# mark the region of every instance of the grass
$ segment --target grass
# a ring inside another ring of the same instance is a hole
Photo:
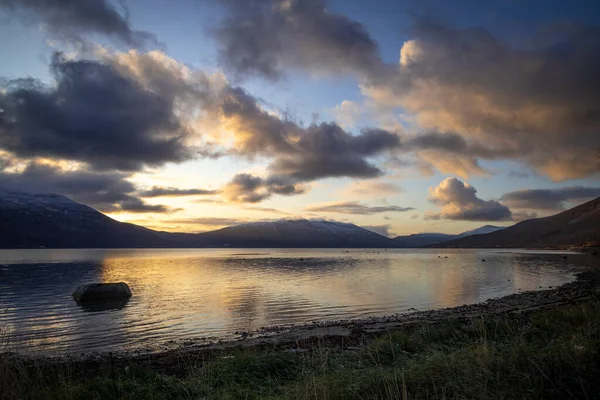
[[[332,339],[297,344],[306,351],[290,351],[291,346],[268,346],[205,351],[146,360],[118,359],[112,366],[110,362],[26,361],[5,356],[0,359],[0,399],[587,399],[600,398],[600,301],[594,299],[579,304],[521,315],[479,318],[461,322],[449,321],[434,325],[423,324],[372,336],[353,337],[344,342]]]

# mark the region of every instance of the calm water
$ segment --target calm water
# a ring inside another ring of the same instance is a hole
[[[589,266],[590,257],[584,256],[528,252],[519,253],[487,250],[393,250],[374,252],[370,250],[244,250],[179,249],[175,250],[0,250],[0,348],[28,352],[60,353],[161,347],[207,337],[230,337],[234,332],[276,325],[388,315],[418,309],[448,307],[477,302],[523,290],[559,285],[573,279],[573,273]],[[70,294],[83,283],[127,281],[134,295],[126,304],[111,305],[105,309],[86,309],[74,302]]]

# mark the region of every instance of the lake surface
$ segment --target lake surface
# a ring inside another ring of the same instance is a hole
[[[235,332],[254,330],[269,326],[389,315],[417,309],[442,308],[477,302],[523,290],[533,290],[562,284],[574,279],[573,273],[589,267],[598,257],[561,253],[515,252],[492,250],[380,250],[212,249],[58,250],[0,250],[0,349],[32,353],[68,353],[162,348],[204,338],[231,338]],[[70,296],[80,284],[95,282],[120,282],[128,283],[134,295],[127,303],[109,305],[103,309],[81,307]]]

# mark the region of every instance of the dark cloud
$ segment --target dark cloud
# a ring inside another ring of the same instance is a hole
[[[8,189],[34,193],[55,193],[63,195],[104,212],[149,212],[162,213],[175,211],[163,205],[151,205],[144,202],[139,198],[135,196],[136,187],[127,179],[129,175],[117,172],[97,172],[86,170],[77,170],[73,171],[63,170],[53,166],[31,162],[22,172],[0,172],[0,187]]]
[[[212,195],[220,193],[216,190],[196,189],[182,189],[171,187],[161,187],[155,186],[148,190],[140,191],[137,194],[141,197],[147,198],[160,197],[174,197],[189,196],[208,195]]]
[[[228,7],[229,14],[213,32],[217,40],[220,57],[227,66],[239,75],[258,75],[273,79],[279,78],[289,69],[308,69],[312,72],[336,75],[340,73],[357,72],[376,69],[380,62],[377,45],[363,25],[342,15],[331,13],[327,10],[323,0],[224,0],[220,2]]]
[[[581,203],[600,196],[600,187],[591,187],[574,186],[554,189],[529,189],[516,191],[504,194],[500,200],[512,208],[535,210],[563,210],[571,206],[571,203]]]
[[[434,188],[430,188],[430,198],[431,202],[442,207],[441,213],[431,213],[426,215],[426,219],[432,219],[436,220],[441,219],[473,221],[493,221],[512,220],[512,214],[510,209],[497,201],[491,200],[483,200],[476,196],[477,191],[474,187],[455,178],[447,178]]]
[[[139,46],[149,41],[156,41],[155,36],[147,32],[132,30],[128,19],[127,10],[123,10],[124,15],[120,14],[108,0],[0,0],[0,7],[13,11],[25,18],[41,21],[50,32],[64,38],[79,40],[84,36],[91,34],[99,34],[112,37],[128,45]]]
[[[392,133],[380,130],[365,130],[359,135],[351,135],[335,124],[323,124],[309,126],[300,137],[299,141],[294,144],[294,151],[287,154],[282,154],[269,166],[274,173],[290,176],[300,180],[311,180],[328,177],[362,177],[367,178],[379,176],[383,172],[366,158],[381,154],[400,145],[400,140],[398,136]]]
[[[230,202],[243,203],[257,203],[267,199],[274,194],[285,195],[293,195],[305,193],[305,187],[299,184],[287,181],[285,177],[272,177],[265,179],[249,174],[236,174],[233,179],[223,188],[222,192],[224,197]]]
[[[357,202],[336,202],[320,205],[310,206],[304,209],[305,211],[312,212],[326,212],[350,214],[363,215],[369,215],[378,213],[393,212],[405,212],[415,209],[411,207],[387,206],[369,206],[361,204]]]
[[[336,124],[328,123],[315,124],[305,127],[267,112],[261,108],[256,98],[239,88],[229,88],[218,105],[218,115],[224,117],[235,132],[236,138],[235,154],[251,157],[259,155],[275,158],[268,168],[273,175],[283,175],[299,180],[306,181],[329,177],[373,177],[383,174],[381,170],[366,159],[381,154],[400,145],[400,140],[397,135],[381,130],[365,130],[357,135],[351,135]]]
[[[467,138],[455,133],[448,132],[444,133],[436,132],[422,132],[415,135],[403,135],[402,140],[401,151],[416,154],[418,158],[413,165],[417,165],[421,172],[427,175],[433,174],[432,166],[443,173],[452,173],[467,179],[470,174],[488,174],[488,172],[480,166],[479,159],[486,159],[491,160],[515,157],[525,154],[523,149],[509,146],[498,148],[484,145],[475,140]]]
[[[134,197],[129,198],[120,202],[117,209],[113,211],[136,213],[160,213],[173,212],[183,210],[181,209],[172,209],[169,207],[162,205],[154,205],[146,203],[142,200],[138,198]]]
[[[469,140],[458,134],[453,133],[427,132],[412,136],[407,136],[403,142],[404,149],[414,151],[434,149],[441,150],[451,153],[466,155],[488,159],[498,159],[508,157],[512,157],[524,154],[523,149],[506,147],[504,148],[493,148],[487,147],[477,141]]]
[[[265,190],[263,179],[259,177],[248,174],[238,174],[225,186],[223,193],[227,200],[232,202],[249,203],[256,203],[266,199],[272,194]]]
[[[53,57],[51,66],[57,83],[55,87],[45,87],[38,83],[28,80],[10,81],[7,86],[7,92],[0,94],[0,148],[22,157],[31,157],[35,156],[82,161],[100,169],[139,170],[145,165],[158,166],[168,162],[180,162],[190,158],[191,154],[185,143],[186,131],[182,128],[174,110],[174,98],[145,89],[140,83],[121,73],[111,66],[94,61],[68,61],[58,54]]]

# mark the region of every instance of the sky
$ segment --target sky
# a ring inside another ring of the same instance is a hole
[[[596,1],[512,0],[475,1],[349,0],[0,0],[0,188],[37,193],[58,193],[95,208],[113,218],[159,230],[200,232],[240,223],[288,218],[326,219],[353,223],[389,236],[426,232],[458,233],[487,224],[506,226],[530,218],[546,216],[600,196],[600,4]]]

